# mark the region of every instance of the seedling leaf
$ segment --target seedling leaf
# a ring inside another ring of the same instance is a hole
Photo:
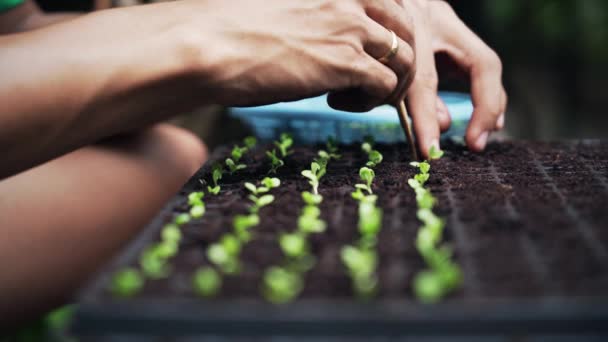
[[[193,280],[193,286],[196,292],[200,295],[204,297],[211,297],[216,295],[219,291],[222,285],[222,279],[220,275],[213,268],[209,267],[200,267],[195,273]]]
[[[436,159],[440,159],[444,154],[444,151],[441,150],[436,147],[437,146],[432,145],[429,150],[429,158],[432,160]]]

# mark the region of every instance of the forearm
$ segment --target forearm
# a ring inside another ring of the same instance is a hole
[[[79,13],[57,13],[49,14],[45,13],[32,1],[28,1],[23,4],[5,13],[0,13],[0,34],[7,34],[23,32],[47,26],[53,24],[76,18],[83,14]]]
[[[0,37],[0,76],[0,96],[3,104],[0,108],[0,153],[3,157],[0,179],[92,142],[163,119],[169,115],[206,102],[203,94],[197,93],[196,81],[200,76],[191,73],[187,49],[176,33],[170,12],[175,7],[167,6],[166,11],[152,11],[144,6],[139,8],[104,11],[29,33]],[[157,13],[167,14],[160,17]]]

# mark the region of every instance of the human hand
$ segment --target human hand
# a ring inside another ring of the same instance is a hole
[[[207,1],[181,1],[183,7],[193,14],[191,23],[186,23],[186,36],[193,39],[191,57],[195,62],[195,71],[203,76],[205,93],[221,104],[229,106],[249,106],[305,98],[329,92],[329,104],[336,108],[353,111],[368,110],[387,101],[389,97],[398,91],[402,93],[414,76],[414,36],[411,18],[395,0],[309,0],[263,0],[233,1],[211,0]],[[400,46],[397,54],[385,65],[377,61],[391,48],[392,36],[389,30],[393,30],[399,37]],[[201,13],[206,21],[202,23],[205,27],[201,30]]]
[[[444,53],[452,59],[454,63],[469,75],[474,111],[466,133],[466,143],[471,150],[480,151],[484,149],[490,132],[504,128],[504,115],[507,103],[507,96],[502,84],[502,65],[498,56],[460,20],[448,3],[440,0],[404,0],[403,5],[413,18],[416,29],[415,34],[416,75],[406,95],[420,150],[426,157],[431,146],[439,147],[439,133],[448,129],[450,125],[450,117],[446,106],[437,95],[438,76],[435,64],[435,54]]]

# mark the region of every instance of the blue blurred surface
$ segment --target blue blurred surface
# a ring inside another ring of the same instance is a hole
[[[405,140],[395,108],[387,105],[379,107],[365,113],[353,113],[335,110],[327,106],[326,95],[318,97],[292,102],[287,102],[257,107],[239,108],[231,108],[230,113],[252,128],[259,140],[266,141],[276,140],[282,132],[288,132],[292,134],[297,142],[303,144],[312,144],[325,141],[328,136],[332,136],[342,143],[348,143],[359,141],[366,135],[372,135],[379,142],[391,143]],[[473,110],[469,94],[449,92],[440,92],[440,96],[447,105],[452,118],[452,127],[443,136],[462,136]]]

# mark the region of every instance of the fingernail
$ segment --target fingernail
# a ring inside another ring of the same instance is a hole
[[[480,134],[475,143],[476,148],[479,150],[483,150],[485,148],[487,141],[488,137],[488,133],[489,132],[485,131],[484,132]]]
[[[505,113],[501,114],[497,120],[496,125],[497,129],[502,129],[504,127],[505,121]]]

